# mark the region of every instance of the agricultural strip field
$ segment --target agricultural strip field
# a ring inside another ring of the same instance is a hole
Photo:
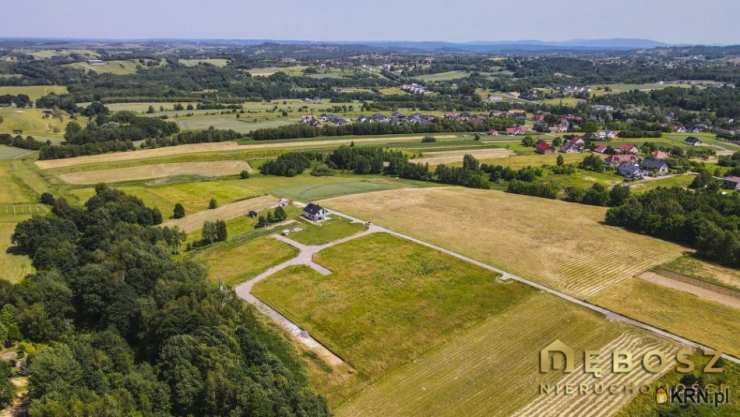
[[[215,161],[213,162],[193,162],[147,165],[125,168],[79,172],[59,175],[59,178],[70,184],[85,184],[110,183],[182,176],[214,177],[236,175],[243,171],[251,171],[249,164],[244,161]]]
[[[502,158],[506,158],[514,154],[509,149],[493,148],[491,149],[468,150],[452,151],[424,152],[423,157],[412,161],[412,162],[426,164],[434,165],[456,163],[461,163],[465,154],[469,154],[478,159],[486,160]]]
[[[701,299],[691,294],[651,283],[638,278],[632,278],[602,292],[592,299],[592,302],[641,321],[646,322],[719,350],[739,356],[738,336],[740,332],[740,310]]]
[[[42,169],[51,169],[77,165],[143,159],[194,153],[224,151],[256,150],[263,149],[295,149],[315,147],[326,147],[346,145],[351,143],[360,144],[379,144],[413,141],[420,141],[424,136],[384,136],[386,137],[350,138],[327,139],[321,140],[299,140],[287,142],[267,143],[253,143],[242,145],[232,142],[225,142],[190,144],[152,149],[147,149],[128,152],[121,152],[62,159],[37,161],[36,164]],[[439,139],[447,139],[457,137],[453,135],[440,135],[435,137]]]
[[[606,208],[602,208],[500,192],[451,187],[438,187],[426,189],[408,189],[342,197],[323,201],[326,206],[461,253],[511,272],[580,297],[588,297],[648,269],[676,258],[686,250],[681,246],[603,225]]]
[[[313,260],[333,272],[330,276],[324,276],[306,267],[294,267],[280,272],[254,286],[253,294],[299,324],[358,371],[362,378],[372,379],[398,366],[414,360],[430,348],[440,345],[465,329],[502,312],[535,293],[521,284],[499,282],[495,274],[442,253],[386,234],[379,233],[356,239],[318,253]]]
[[[208,278],[214,282],[222,282],[227,285],[234,285],[239,284],[275,265],[279,264],[296,256],[298,252],[295,248],[268,236],[244,241],[238,240],[215,244],[196,252],[192,259],[201,262],[208,267]]]
[[[410,417],[419,416],[450,417],[464,416],[475,417],[501,417],[508,416],[535,400],[540,383],[555,383],[561,375],[557,372],[545,374],[539,372],[538,360],[539,350],[557,338],[578,351],[600,348],[616,338],[623,332],[623,327],[561,300],[542,293],[537,293],[506,310],[489,318],[480,324],[469,328],[447,343],[438,347],[389,373],[374,384],[364,388],[357,395],[335,408],[337,417]]]
[[[274,206],[277,202],[276,198],[269,196],[262,196],[223,205],[217,208],[197,212],[179,219],[174,219],[166,221],[161,225],[169,227],[177,227],[181,230],[187,233],[201,229],[206,221],[225,220],[229,220],[241,216],[245,216],[250,210],[259,211]]]
[[[28,95],[31,100],[36,100],[46,95],[53,93],[60,95],[68,93],[67,87],[58,85],[37,85],[33,86],[0,86],[0,95],[16,95],[23,94]]]

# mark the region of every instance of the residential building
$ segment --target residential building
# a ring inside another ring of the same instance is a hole
[[[328,212],[323,208],[317,204],[313,203],[310,203],[304,207],[302,215],[306,218],[313,221],[322,221],[327,218]]]

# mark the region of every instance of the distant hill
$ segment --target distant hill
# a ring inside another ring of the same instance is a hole
[[[582,39],[559,42],[550,42],[535,40],[503,41],[489,42],[467,42],[463,43],[443,42],[424,42],[402,41],[374,42],[353,42],[356,44],[376,47],[427,50],[437,51],[442,50],[478,52],[533,51],[564,50],[620,50],[645,49],[670,46],[664,43],[645,39]]]

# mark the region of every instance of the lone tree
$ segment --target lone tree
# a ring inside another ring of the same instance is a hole
[[[240,177],[242,179],[246,179],[250,178],[250,174],[249,171],[245,170],[244,170],[242,172],[241,170]]]
[[[54,197],[51,193],[45,192],[41,194],[40,199],[40,203],[45,204],[43,205],[53,206],[55,202],[55,198]]]
[[[182,204],[178,203],[174,206],[173,214],[173,218],[175,219],[179,219],[185,217],[185,210]]]
[[[216,222],[216,235],[217,241],[226,241],[228,237],[228,232],[226,222],[222,220],[220,220]]]
[[[208,209],[216,209],[218,206],[218,204],[215,198],[212,198],[209,203]]]
[[[283,221],[287,219],[287,214],[283,208],[284,207],[277,207],[275,210],[273,218],[274,218],[275,222],[279,222]]]
[[[563,166],[564,164],[564,159],[562,155],[558,155],[556,160],[557,166]]]

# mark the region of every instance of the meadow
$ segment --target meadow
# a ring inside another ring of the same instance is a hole
[[[176,227],[185,232],[190,233],[202,229],[205,222],[210,221],[222,220],[227,221],[235,218],[244,217],[251,211],[259,212],[277,205],[277,200],[270,196],[262,196],[260,197],[248,198],[228,204],[221,205],[217,208],[197,211],[178,219],[171,219],[166,221],[161,225],[171,227]]]
[[[6,108],[0,108],[0,118],[3,120],[0,123],[0,133],[14,134],[19,131],[25,136],[32,136],[38,140],[51,140],[54,142],[60,142],[63,138],[65,128],[71,119],[69,115],[62,111],[57,111],[52,115],[45,113],[42,109],[28,108],[21,109],[17,108],[8,107]],[[82,125],[87,124],[82,118],[78,118],[78,122]]]
[[[210,58],[206,59],[179,59],[179,64],[186,66],[196,66],[202,64],[212,65],[218,67],[225,67],[230,62],[228,59],[218,58]]]
[[[70,64],[66,64],[70,67],[101,74],[122,75],[126,75],[135,74],[139,69],[146,68],[137,60],[112,60],[110,61],[105,61],[105,63],[100,65],[92,65],[87,62],[78,62]]]
[[[603,225],[605,208],[500,192],[452,187],[438,187],[426,189],[409,189],[343,197],[322,201],[326,206],[419,238],[580,297],[588,297],[646,270],[680,256],[686,249],[677,245]]]
[[[414,360],[431,348],[439,345],[488,318],[504,311],[533,294],[532,290],[520,284],[499,282],[495,274],[434,250],[385,234],[373,234],[328,249],[317,254],[313,260],[332,271],[331,276],[323,276],[306,267],[294,267],[276,274],[256,285],[253,294],[299,324],[358,371],[363,378],[373,379],[398,366]]]
[[[60,95],[69,93],[66,86],[56,85],[36,85],[34,86],[0,86],[0,95],[16,95],[23,94],[28,95],[30,99],[34,101],[44,96],[52,93]]]

